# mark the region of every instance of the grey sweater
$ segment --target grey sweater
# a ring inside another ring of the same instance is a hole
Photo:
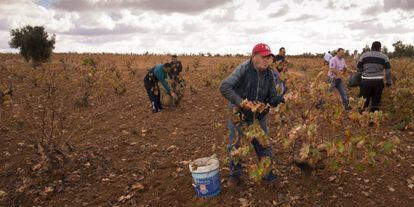
[[[360,76],[365,80],[379,80],[383,79],[384,75],[384,69],[385,71],[386,81],[387,85],[392,83],[391,78],[391,67],[389,62],[389,58],[384,54],[378,51],[369,51],[363,54],[362,54],[358,62],[357,67],[357,71],[363,74]]]

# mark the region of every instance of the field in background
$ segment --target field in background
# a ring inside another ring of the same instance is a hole
[[[0,205],[5,206],[357,206],[411,206],[414,202],[414,140],[413,125],[414,65],[411,59],[394,59],[390,62],[393,68],[395,84],[389,89],[384,89],[383,102],[383,111],[388,114],[378,129],[372,132],[372,136],[381,141],[397,137],[401,141],[387,165],[380,165],[362,172],[348,166],[339,172],[324,170],[315,171],[310,177],[303,176],[300,170],[291,164],[291,152],[282,146],[289,132],[290,127],[280,129],[276,114],[270,115],[268,122],[276,166],[288,187],[278,191],[264,184],[257,185],[249,181],[245,172],[242,185],[237,189],[228,189],[226,183],[228,172],[225,148],[227,144],[225,127],[228,115],[226,101],[218,91],[219,83],[247,57],[211,57],[191,56],[179,57],[183,64],[183,72],[186,83],[184,99],[180,106],[155,114],[151,112],[143,81],[146,71],[155,64],[170,61],[169,56],[102,55],[54,54],[52,61],[34,70],[17,55],[0,54],[0,83],[3,91],[11,81],[13,88],[13,96],[4,98],[0,111]],[[215,198],[203,199],[195,197],[188,165],[189,161],[216,153],[221,161],[222,193]],[[302,103],[309,84],[321,71],[326,70],[321,59],[292,57],[289,86],[296,94],[290,105],[294,111],[292,116],[299,117],[307,112]],[[335,130],[342,131],[342,128],[321,129],[320,136],[330,137]],[[340,105],[339,95],[335,92],[335,101],[327,103]],[[356,97],[359,89],[350,90],[351,97]],[[47,150],[38,144],[47,143]],[[247,162],[255,161],[256,157],[250,157]],[[44,155],[50,155],[45,163]]]

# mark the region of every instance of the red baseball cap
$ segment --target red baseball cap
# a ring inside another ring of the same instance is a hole
[[[267,44],[261,43],[255,45],[252,51],[252,53],[257,53],[261,55],[262,56],[264,56],[273,55],[270,48]]]

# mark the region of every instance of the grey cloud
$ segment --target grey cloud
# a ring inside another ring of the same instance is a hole
[[[95,5],[94,3],[87,0],[80,0],[76,1],[66,0],[58,0],[58,1],[51,3],[50,7],[54,8],[69,11],[77,11],[92,10]]]
[[[338,1],[332,0],[328,0],[326,4],[326,7],[330,9],[339,9],[348,10],[354,8],[358,7],[357,6],[357,5],[352,3],[350,4],[345,1]]]
[[[376,14],[383,12],[383,5],[379,4],[373,6],[366,8],[368,9],[363,10],[363,14],[366,15],[370,16],[374,15],[378,15]]]
[[[8,41],[0,41],[0,50],[9,50],[10,48],[9,43],[8,45]],[[7,33],[5,31],[1,31],[0,33],[0,37],[7,37]]]
[[[184,22],[183,25],[183,32],[190,33],[192,33],[202,31],[202,25],[201,27],[198,23],[194,23]]]
[[[207,19],[211,19],[209,20],[215,23],[226,23],[231,22],[235,20],[235,11],[244,5],[244,2],[240,3],[242,4],[234,4],[228,5],[223,7],[224,14],[213,13],[213,14],[206,15]]]
[[[119,12],[111,12],[109,15],[113,21],[117,21],[121,19],[122,19],[122,14]]]
[[[282,8],[275,12],[269,14],[268,17],[280,17],[285,15],[288,14],[290,9],[288,5],[286,3]]]
[[[129,0],[107,1],[103,1],[92,2],[85,0],[74,1],[70,0],[59,0],[51,4],[52,7],[62,10],[73,11],[101,10],[124,9],[130,9],[149,10],[157,12],[172,13],[176,12],[181,13],[193,14],[202,12],[219,6],[234,1],[232,0],[199,0],[195,1],[181,0],[167,0],[169,1],[161,0]]]
[[[196,13],[204,11],[210,9],[215,8],[226,3],[232,2],[232,0],[199,0],[195,1],[179,0],[171,0],[167,1],[163,0],[142,0],[142,6],[146,9],[150,10],[166,12],[171,13],[169,12],[190,13]]]
[[[259,10],[262,10],[266,8],[271,4],[275,2],[280,1],[281,0],[257,0],[259,4]]]
[[[214,18],[213,21],[218,22],[229,22],[234,20],[235,18],[235,9],[227,9],[229,10],[225,10],[225,14],[223,16]]]
[[[9,30],[9,26],[7,20],[5,18],[1,18],[0,21],[0,31],[7,30]]]
[[[293,2],[295,2],[297,4],[301,4],[305,1],[303,0],[293,0]]]
[[[117,24],[113,29],[103,28],[83,28],[81,27],[72,29],[66,32],[62,32],[61,34],[73,35],[86,36],[95,36],[116,35],[124,34],[139,33],[147,33],[151,31],[148,28],[140,27],[129,26],[124,24]]]
[[[261,26],[259,27],[252,27],[239,30],[245,34],[261,34],[266,33],[272,30],[271,29],[269,26]]]
[[[16,4],[20,3],[23,3],[23,1],[19,0],[21,1],[17,0],[1,0],[0,2],[0,6],[3,5],[13,4],[18,3]]]
[[[362,31],[364,34],[369,35],[388,34],[405,33],[413,31],[400,25],[396,25],[388,28],[381,24],[375,19],[370,19],[365,21],[357,22],[353,22],[349,23],[346,25],[349,29]]]
[[[400,9],[404,11],[409,11],[414,10],[414,1],[412,0],[384,0],[382,4],[372,5],[374,6],[369,7],[363,11],[364,14],[369,15],[376,15],[385,11],[386,12],[391,10]]]
[[[412,0],[384,0],[384,7],[385,11],[388,11],[394,9],[399,9],[408,11],[410,10],[414,10],[414,1]]]
[[[303,14],[303,15],[293,18],[290,18],[285,21],[289,22],[300,21],[317,20],[321,18],[317,17],[319,16],[307,14]]]

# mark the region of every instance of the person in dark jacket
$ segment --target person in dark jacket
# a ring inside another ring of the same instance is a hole
[[[167,73],[171,68],[171,67],[170,63],[167,63],[163,64],[159,64],[154,67],[155,68],[150,69],[144,79],[144,85],[145,87],[150,100],[152,109],[154,113],[160,112],[163,108],[161,104],[161,93],[160,89],[157,82],[161,82],[162,86],[163,86],[167,93],[173,97],[176,97],[175,93],[171,91],[171,87],[169,85],[166,80],[168,77]]]
[[[286,86],[286,82],[285,80],[281,80],[281,73],[283,73],[287,72],[287,68],[286,65],[288,62],[286,59],[286,49],[283,47],[282,46],[279,50],[279,51],[278,55],[274,56],[273,57],[273,64],[275,68],[275,70],[273,71],[275,82],[276,80],[276,87],[281,91],[278,93],[283,95],[285,94],[287,90]]]
[[[366,99],[362,111],[369,107],[370,102],[372,102],[372,106],[370,110],[372,112],[379,110],[380,103],[383,90],[384,86],[384,71],[385,69],[386,85],[388,87],[390,87],[392,83],[391,76],[391,68],[390,64],[389,59],[385,54],[381,53],[381,43],[377,41],[372,43],[371,50],[366,52],[362,54],[358,62],[357,67],[357,72],[361,73],[360,96]]]
[[[266,110],[261,113],[253,113],[250,107],[253,103],[253,102],[258,103],[268,104],[275,107],[280,103],[284,102],[283,96],[277,96],[274,77],[271,69],[269,65],[271,61],[272,55],[271,51],[268,45],[260,43],[256,45],[253,49],[251,58],[240,65],[221,83],[220,90],[221,94],[230,102],[229,104],[230,108],[235,108],[239,111],[240,117],[240,121],[236,124],[230,120],[228,122],[228,127],[230,131],[228,150],[230,157],[232,150],[239,148],[240,140],[242,137],[240,132],[234,145],[233,142],[236,131],[241,132],[242,126],[251,125],[255,120],[259,122],[261,127],[265,133],[269,133],[266,124],[266,115],[269,110]],[[230,177],[228,181],[228,186],[236,186],[239,182],[241,171],[241,167],[240,163],[235,164],[232,160],[230,163]],[[267,157],[271,157],[272,155],[270,147],[264,147],[257,139],[253,139],[252,144],[259,158]],[[265,175],[263,179],[270,182],[277,180],[277,176],[270,172],[269,174]]]
[[[168,74],[170,78],[171,79],[177,82],[179,81],[179,76],[182,71],[182,64],[180,60],[179,62],[177,55],[172,55],[172,58],[170,63],[171,67],[171,68]]]
[[[273,62],[276,66],[276,70],[277,69],[279,73],[282,72],[286,72],[286,64],[289,62],[286,59],[286,49],[283,47],[282,46],[279,50],[279,51],[278,55],[273,56]]]

